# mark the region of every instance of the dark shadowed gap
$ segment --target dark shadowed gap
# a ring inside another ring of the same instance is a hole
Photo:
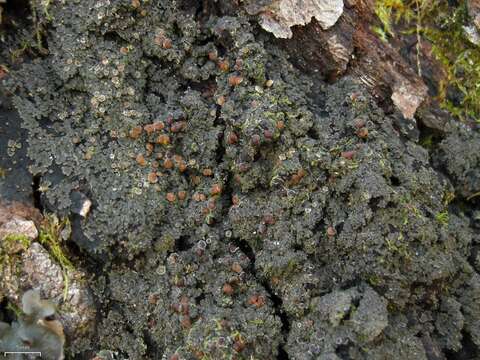
[[[396,187],[401,185],[399,184],[401,184],[399,178],[395,176],[391,176],[390,179],[391,185]]]
[[[378,210],[379,208],[379,204],[382,199],[382,197],[374,197],[369,200],[369,206],[374,212]]]
[[[277,360],[288,360],[289,358],[288,353],[284,350],[283,346],[280,346],[278,350]]]
[[[13,311],[12,311],[8,308],[9,302],[7,298],[5,297],[0,303],[0,321],[7,322],[5,323],[10,323],[16,320],[16,317]]]
[[[429,151],[435,150],[443,139],[445,138],[445,134],[438,130],[425,126],[421,119],[417,122],[417,126],[419,131],[419,139],[418,143],[423,147]]]
[[[251,272],[255,275],[255,271],[254,267],[255,263],[255,254],[251,246],[244,240],[236,238],[235,238],[231,241],[249,258],[250,262],[250,268]]]
[[[32,187],[33,195],[34,207],[37,208],[43,215],[44,209],[44,207],[41,200],[41,193],[39,189],[41,180],[41,176],[39,175],[35,175],[32,180]]]
[[[148,359],[153,360],[159,360],[161,359],[163,355],[163,351],[158,347],[158,345],[150,334],[150,332],[144,329],[143,334],[143,338],[145,342],[146,348],[146,352]]]
[[[15,18],[23,18],[27,17],[30,13],[30,7],[29,0],[16,0],[12,1],[8,1],[2,5],[4,10],[3,14],[3,18],[7,23],[10,17]]]
[[[280,318],[282,325],[281,331],[284,338],[280,344],[278,349],[277,360],[289,360],[288,354],[284,348],[286,342],[291,328],[289,320],[287,315],[283,309],[283,302],[281,298],[274,293],[269,284],[265,281],[263,281],[262,284],[265,288],[268,294],[273,303],[275,314]]]
[[[336,354],[340,359],[345,360],[350,360],[351,358],[349,354],[349,349],[351,346],[350,342],[346,344],[342,344],[338,346],[336,350]]]
[[[290,323],[287,315],[283,309],[283,304],[282,300],[279,296],[275,294],[270,285],[266,280],[263,280],[257,275],[255,267],[255,256],[254,252],[252,248],[245,240],[237,239],[233,239],[234,244],[250,259],[250,271],[265,289],[269,297],[272,301],[275,314],[281,320],[282,326],[281,331],[284,338],[280,344],[278,349],[277,360],[289,360],[288,355],[284,348],[285,343],[288,335],[290,331]]]
[[[181,237],[175,240],[175,250],[178,252],[186,251],[193,247],[193,244],[188,242],[188,236],[181,236]]]
[[[469,360],[478,359],[480,355],[480,352],[477,346],[473,342],[471,337],[469,333],[464,330],[462,333],[462,348],[457,352],[450,350],[445,350],[445,356],[447,360]]]

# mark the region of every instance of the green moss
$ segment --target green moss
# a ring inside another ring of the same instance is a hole
[[[436,220],[443,226],[444,226],[448,225],[449,217],[448,211],[442,211],[444,212],[440,212],[435,215]]]
[[[24,250],[28,249],[31,243],[30,239],[25,235],[23,234],[11,234],[6,236],[3,240],[3,242],[2,247],[8,251],[8,249],[14,249],[12,248],[17,247],[20,245],[23,249]]]
[[[410,196],[402,196],[399,200],[400,206],[401,204],[400,212],[403,226],[407,226],[409,224],[410,220],[414,220],[416,219],[418,220],[422,218],[422,214],[415,204],[415,203],[411,198]]]
[[[62,233],[65,229],[70,227],[69,219],[64,219],[60,220],[57,216],[50,214],[45,216],[45,220],[42,225],[40,229],[39,239],[40,243],[46,247],[49,252],[54,258],[64,269],[73,270],[74,268],[72,264],[65,254],[63,247]]]
[[[383,27],[374,27],[373,29],[382,39],[386,41],[388,36],[394,37],[395,35],[393,28],[393,22],[398,21],[400,17],[412,18],[414,14],[411,8],[402,0],[378,0],[375,5],[375,13],[381,22]]]
[[[412,257],[410,249],[408,243],[408,239],[405,239],[404,235],[401,232],[396,239],[385,239],[388,251],[392,253],[393,254],[398,254],[405,260],[410,261]]]
[[[18,48],[10,50],[11,57],[11,61],[14,62],[21,58],[25,53],[45,55],[48,54],[48,50],[43,46],[46,33],[46,26],[52,19],[48,11],[52,0],[30,0],[29,5],[32,16],[32,23],[33,28],[31,33],[27,32],[21,35],[23,37],[19,42],[20,46]],[[0,3],[0,25],[2,22],[2,7]]]
[[[382,283],[382,279],[377,275],[376,274],[372,274],[372,275],[368,277],[368,282],[373,286],[378,286]]]
[[[424,138],[419,141],[421,142],[419,142],[421,146],[429,150],[433,149],[434,145],[433,139],[433,135],[429,135]]]
[[[466,1],[460,1],[458,5],[454,7],[445,2],[434,0],[376,0],[375,12],[381,23],[381,27],[372,28],[383,40],[388,41],[388,37],[393,37],[399,33],[394,30],[394,24],[398,24],[404,34],[417,34],[417,70],[421,76],[420,55],[421,42],[425,41],[431,43],[433,55],[441,64],[445,75],[440,82],[437,97],[442,107],[448,110],[454,115],[461,119],[472,118],[480,122],[480,89],[477,85],[480,81],[480,48],[469,41],[463,27],[469,22]],[[456,100],[449,99],[447,91],[453,89],[461,94],[460,98]]]
[[[69,284],[69,279],[68,272],[74,270],[74,266],[68,258],[66,254],[63,242],[63,235],[66,233],[70,234],[70,224],[68,218],[60,220],[56,215],[48,214],[45,219],[40,228],[39,237],[39,242],[46,248],[49,253],[61,267],[64,279],[64,299],[67,296]]]
[[[257,326],[261,326],[264,325],[265,321],[261,319],[253,319],[255,320],[250,320],[249,323]]]
[[[4,266],[14,264],[15,262],[11,260],[15,255],[19,253],[28,249],[31,243],[29,238],[22,234],[10,234],[5,237],[1,242],[0,251],[0,272],[2,271]]]
[[[270,264],[264,268],[264,273],[266,277],[271,279],[275,277],[282,278],[289,278],[298,272],[300,265],[297,259],[287,259],[284,263]]]

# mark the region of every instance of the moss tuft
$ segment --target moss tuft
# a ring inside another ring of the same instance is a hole
[[[0,244],[0,272],[2,272],[5,266],[10,266],[15,264],[15,261],[13,261],[12,257],[19,253],[28,249],[31,243],[29,238],[22,234],[10,234],[3,239]]]
[[[382,40],[387,41],[389,37],[394,37],[399,33],[394,30],[394,25],[398,24],[403,29],[401,33],[406,35],[417,34],[417,70],[421,76],[420,55],[421,42],[425,41],[431,43],[433,56],[440,62],[445,75],[440,82],[437,97],[442,107],[448,110],[462,120],[472,118],[478,122],[480,121],[480,65],[480,48],[469,40],[464,28],[469,22],[466,1],[461,1],[454,7],[445,2],[434,0],[376,0],[375,12],[381,23],[381,27],[372,28]],[[449,94],[453,91],[457,93],[454,97]]]
[[[61,267],[62,269],[64,280],[64,298],[66,298],[68,292],[69,280],[68,272],[74,270],[74,266],[68,258],[66,252],[63,242],[66,234],[70,234],[70,223],[68,218],[60,220],[56,215],[48,214],[41,225],[39,235],[39,241],[47,250],[50,254]]]
[[[21,248],[21,250],[26,250],[30,246],[31,242],[29,238],[26,235],[22,234],[8,234],[3,240],[3,242],[2,247],[7,251],[16,249]]]
[[[448,211],[445,211],[437,213],[435,217],[438,222],[443,226],[444,226],[448,225],[449,219],[449,215]]]

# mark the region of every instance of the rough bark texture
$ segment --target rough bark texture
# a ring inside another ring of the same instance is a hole
[[[404,44],[393,44],[382,42],[372,30],[372,26],[379,22],[374,15],[374,0],[369,0],[349,3],[335,26],[325,31],[319,23],[315,21],[304,27],[296,28],[292,40],[283,43],[295,62],[303,69],[309,73],[318,72],[331,82],[340,77],[347,74],[358,78],[380,102],[393,103],[405,118],[412,120],[417,108],[426,98],[428,90],[422,79],[416,72],[414,67],[404,59],[400,52]]]

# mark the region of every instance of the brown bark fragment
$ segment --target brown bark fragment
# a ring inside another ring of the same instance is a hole
[[[379,22],[374,13],[374,0],[367,0],[349,3],[338,22],[330,29],[324,30],[316,20],[304,27],[296,27],[293,36],[292,40],[281,42],[292,55],[293,60],[303,71],[319,73],[328,81],[334,81],[343,75],[351,75],[366,86],[374,96],[381,102],[386,101],[394,106],[407,118],[412,119],[417,109],[427,96],[427,87],[410,63],[399,52],[402,44],[391,44],[380,40],[371,27]]]

